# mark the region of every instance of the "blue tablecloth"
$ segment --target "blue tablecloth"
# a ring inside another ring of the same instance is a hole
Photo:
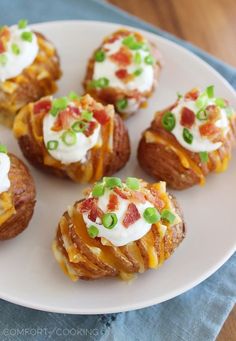
[[[116,314],[88,316],[47,313],[25,308],[0,300],[0,340],[61,340],[65,339],[74,340],[144,340],[173,341],[178,340],[201,341],[214,340],[233,306],[236,300],[236,253],[224,266],[208,279],[193,289],[173,299],[158,305],[136,311]],[[216,69],[236,88],[236,69],[218,60],[188,43],[174,37],[119,10],[101,0],[41,0],[37,1],[29,0],[0,0],[0,14],[1,24],[13,24],[21,18],[27,18],[31,22],[37,22],[67,19],[83,19],[109,21],[131,25],[151,31],[174,41],[191,50],[210,64]]]

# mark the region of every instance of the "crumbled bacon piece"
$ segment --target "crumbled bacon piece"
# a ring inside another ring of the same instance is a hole
[[[214,122],[215,122],[220,119],[220,109],[215,105],[208,105],[205,110],[206,110],[207,116],[209,120],[209,121]]]
[[[2,53],[6,51],[6,49],[7,43],[10,38],[10,31],[8,27],[5,26],[0,29],[0,53]]]
[[[67,109],[71,114],[71,116],[76,117],[80,115],[80,111],[78,107],[69,105],[67,108]]]
[[[70,127],[71,112],[69,110],[65,109],[65,110],[59,112],[58,116],[57,117],[51,130],[55,131],[59,131],[63,130],[71,128]]]
[[[134,202],[139,203],[140,203],[144,204],[146,201],[146,199],[145,194],[139,191],[131,191],[129,194],[129,199]]]
[[[153,204],[154,206],[160,210],[164,208],[165,206],[165,204],[163,200],[159,197],[159,193],[155,190],[152,187],[149,192],[146,195],[147,200]]]
[[[199,97],[200,93],[199,89],[195,88],[189,91],[189,92],[185,94],[184,98],[187,99],[191,100],[195,100]]]
[[[93,121],[89,122],[89,123],[86,130],[84,132],[85,136],[89,137],[90,136],[92,135],[95,130],[97,126],[97,122]]]
[[[101,219],[103,215],[103,213],[101,209],[97,206],[95,202],[94,202],[92,207],[88,215],[88,217],[91,221],[96,222],[97,218],[100,218]]]
[[[33,110],[34,114],[38,114],[42,112],[47,113],[51,108],[52,104],[50,100],[49,99],[46,99],[39,101],[34,104]]]
[[[213,136],[220,134],[221,134],[221,129],[217,127],[212,123],[208,123],[210,122],[206,123],[200,126],[199,129],[201,135],[204,136],[208,137]]]
[[[115,193],[123,199],[127,200],[128,199],[128,195],[118,187],[115,187],[113,190]]]
[[[190,128],[192,127],[195,121],[195,115],[193,111],[186,107],[183,107],[183,108],[181,112],[181,122],[180,120],[181,125],[185,127]]]
[[[82,213],[89,212],[96,203],[97,202],[96,198],[88,198],[88,199],[81,201],[83,202],[78,203],[78,208],[81,214]]]
[[[132,53],[130,52],[128,48],[122,46],[119,51],[111,55],[110,54],[110,59],[114,62],[118,64],[119,66],[123,66],[124,67],[130,65],[132,61]]]
[[[110,119],[109,115],[108,115],[104,109],[100,110],[94,110],[93,113],[94,118],[102,125],[105,125]]]
[[[0,41],[0,54],[4,52],[5,52],[5,45],[1,39]]]
[[[120,69],[116,71],[115,74],[119,79],[125,79],[128,75],[128,73],[126,69]]]
[[[130,203],[128,206],[127,210],[124,217],[123,222],[124,227],[128,228],[129,226],[133,224],[138,220],[141,218],[140,214],[135,204],[134,203]]]
[[[108,207],[107,205],[107,207],[109,211],[113,211],[118,210],[119,203],[117,195],[113,193],[111,193],[109,197]]]
[[[136,39],[138,42],[142,42],[143,41],[143,37],[139,32],[135,32],[134,35]]]

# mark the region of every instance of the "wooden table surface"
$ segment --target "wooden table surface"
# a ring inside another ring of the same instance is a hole
[[[230,64],[236,67],[236,0],[144,0],[109,0],[107,1],[138,17],[181,38],[191,42],[210,53]],[[236,341],[236,306],[234,308],[226,321],[216,341]]]

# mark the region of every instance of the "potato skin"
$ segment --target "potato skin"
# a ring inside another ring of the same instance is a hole
[[[127,128],[126,127],[120,117],[115,113],[114,120],[113,145],[112,153],[107,153],[104,160],[104,174],[101,176],[107,176],[112,174],[121,169],[126,164],[129,159],[130,155],[130,142]],[[44,164],[44,148],[35,141],[32,131],[32,129],[29,124],[29,131],[27,135],[21,136],[18,140],[19,145],[24,155],[32,165],[43,170],[44,171],[52,173],[60,177],[64,177],[69,178],[67,172],[62,169],[49,166]],[[27,107],[23,109],[23,110],[27,110]]]
[[[56,252],[60,252],[66,263],[70,265],[79,275],[79,279],[88,280],[93,280],[102,278],[119,276],[123,272],[124,272],[131,276],[139,272],[142,272],[148,269],[149,256],[145,248],[146,244],[145,239],[146,235],[140,239],[134,242],[140,253],[142,261],[142,264],[135,259],[129,251],[129,247],[125,245],[120,247],[110,246],[106,246],[105,253],[112,255],[115,259],[115,266],[108,263],[92,252],[90,248],[83,239],[83,231],[81,236],[77,233],[78,229],[73,225],[73,221],[69,213],[65,212],[58,226],[56,238],[54,244],[54,253],[56,248]],[[171,229],[166,234],[163,241],[156,229],[153,225],[150,232],[154,241],[155,252],[161,259],[161,252],[164,252],[162,262],[169,258],[185,237],[186,232],[186,228],[183,216],[180,208],[176,200],[173,196],[170,196],[174,208],[181,219],[181,222],[171,227]],[[70,263],[67,252],[64,246],[62,236],[61,225],[65,225],[70,226],[69,231],[69,238],[73,243],[79,255],[79,262],[75,263]],[[101,247],[101,242],[96,240],[97,247]]]
[[[10,190],[12,194],[13,202],[15,207],[16,213],[12,216],[0,226],[0,240],[4,240],[12,238],[16,236],[25,230],[29,223],[32,217],[34,211],[36,192],[34,182],[32,177],[30,174],[28,169],[25,164],[12,154],[9,155],[11,162],[11,167],[9,173],[9,177],[11,185]]]
[[[30,102],[40,99],[41,97],[55,93],[57,89],[56,81],[61,77],[60,62],[59,57],[56,50],[53,48],[48,49],[49,43],[45,36],[35,31],[39,45],[39,51],[34,62],[28,67],[24,69],[20,75],[6,81],[5,83],[17,88],[12,92],[4,91],[4,82],[0,88],[0,123],[12,128],[15,115],[24,106]],[[45,77],[40,78],[40,74],[47,72]]]
[[[152,122],[150,128],[144,131],[144,132],[139,143],[137,156],[140,165],[145,171],[156,179],[166,181],[171,188],[178,190],[183,190],[198,184],[200,183],[200,178],[195,169],[191,167],[187,168],[183,166],[179,157],[174,151],[163,144],[158,142],[152,143],[146,141],[145,134],[147,132],[151,132],[161,137],[164,141],[168,141],[178,149],[184,152],[187,157],[197,166],[202,173],[203,177],[205,177],[212,172],[217,171],[217,166],[218,158],[222,163],[225,158],[230,158],[232,149],[235,143],[236,131],[236,117],[233,117],[230,123],[230,130],[218,151],[216,156],[215,152],[208,153],[209,161],[205,164],[201,162],[199,155],[200,154],[191,152],[183,148],[172,134],[168,132],[162,127],[161,120],[164,114],[172,109],[172,106],[160,112],[156,113],[156,117]]]

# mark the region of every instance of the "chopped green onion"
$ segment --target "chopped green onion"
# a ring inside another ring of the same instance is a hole
[[[86,120],[87,121],[91,121],[93,117],[93,113],[88,111],[83,111],[82,114],[82,119]]]
[[[162,124],[164,128],[168,131],[172,131],[174,129],[176,122],[176,120],[174,114],[170,112],[166,112],[162,118]]]
[[[207,163],[209,158],[208,155],[208,153],[206,152],[199,152],[199,156],[202,163]]]
[[[20,49],[18,45],[14,43],[13,43],[11,47],[12,49],[13,54],[18,55],[20,54]]]
[[[91,225],[88,229],[88,233],[91,238],[96,238],[98,236],[99,232],[98,228],[94,225]]]
[[[7,147],[5,145],[1,144],[0,145],[0,153],[7,153]]]
[[[116,177],[104,177],[106,187],[109,188],[120,187],[121,189],[122,185],[122,182],[120,178]]]
[[[104,77],[100,78],[98,80],[98,87],[100,88],[104,88],[108,86],[109,84],[109,79],[108,79]]]
[[[71,127],[73,131],[77,133],[82,132],[84,132],[86,130],[87,126],[87,124],[85,122],[81,121],[75,121],[77,122],[73,123],[72,127]]]
[[[7,56],[4,54],[0,54],[0,65],[5,66],[7,62]]]
[[[141,64],[142,60],[141,54],[138,52],[136,52],[134,56],[134,63],[138,65]]]
[[[32,32],[28,31],[30,32],[25,32],[27,31],[23,32],[22,31],[21,37],[24,41],[31,42],[32,42],[33,38],[33,36]]]
[[[197,119],[201,121],[204,121],[208,119],[208,116],[206,111],[204,110],[199,110],[196,115]]]
[[[93,188],[92,193],[93,197],[99,197],[103,195],[105,191],[105,188],[104,183],[100,182],[101,183],[96,183]]]
[[[51,140],[47,142],[47,149],[50,150],[56,150],[57,149],[59,144],[58,141],[54,140]]]
[[[206,91],[208,98],[213,98],[214,96],[214,87],[212,84],[210,87],[209,85],[206,89]]]
[[[18,21],[18,27],[19,29],[23,29],[26,28],[26,27],[28,23],[29,22],[25,19],[22,19]]]
[[[133,75],[137,77],[138,76],[142,74],[143,70],[144,69],[140,68],[136,70],[133,72]]]
[[[222,98],[216,98],[215,100],[215,104],[221,108],[225,108],[226,107],[226,103],[224,99]]]
[[[193,140],[193,136],[191,132],[186,128],[184,128],[183,131],[183,138],[185,141],[186,142],[189,144],[192,144]]]
[[[64,144],[68,146],[72,146],[72,145],[76,144],[77,139],[76,134],[74,131],[68,130],[69,131],[65,131],[62,135],[61,138]]]
[[[116,225],[118,221],[117,217],[115,213],[107,213],[103,215],[102,219],[102,223],[105,228],[110,229],[114,228]]]
[[[105,60],[106,56],[104,51],[100,50],[99,50],[95,52],[95,60],[98,62],[103,62]]]
[[[177,97],[179,101],[181,98],[183,98],[183,95],[178,92],[177,93]]]
[[[151,65],[155,64],[154,63],[154,59],[153,56],[149,55],[147,56],[146,56],[144,60],[146,64]]]
[[[173,224],[176,218],[176,216],[169,210],[166,209],[162,211],[161,214],[161,218],[167,221],[171,224]]]
[[[233,108],[232,107],[229,107],[225,108],[226,113],[228,118],[232,117],[232,116],[234,113],[235,112]]]
[[[66,109],[68,104],[68,100],[67,97],[60,97],[62,98],[57,98],[53,101],[52,108],[50,111],[50,113],[52,116],[56,116],[58,113],[58,112]]]
[[[79,98],[80,98],[76,92],[72,91],[68,94],[68,98],[73,101],[74,100],[79,100]]]
[[[158,211],[155,207],[149,207],[147,208],[146,208],[143,214],[144,219],[150,224],[153,224],[159,221],[161,217],[159,212]]]
[[[140,187],[140,183],[138,179],[134,177],[127,177],[126,182],[127,187],[132,190],[138,190]]]
[[[128,100],[126,98],[122,98],[122,99],[117,100],[115,106],[116,104],[116,109],[117,107],[118,111],[122,111],[123,110],[127,107],[128,103]]]
[[[143,43],[142,42],[138,42],[135,38],[135,37],[131,35],[129,36],[124,38],[122,42],[122,44],[128,47],[129,49],[133,50],[137,50],[142,48],[143,47]]]
[[[205,107],[208,101],[208,97],[206,96],[205,92],[201,94],[197,99],[195,103],[198,108],[202,108]]]

